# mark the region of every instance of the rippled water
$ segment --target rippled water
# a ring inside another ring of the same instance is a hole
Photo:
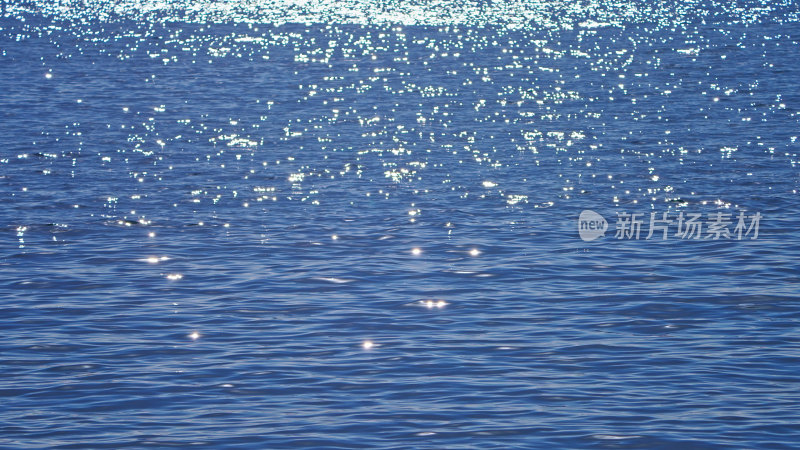
[[[800,445],[800,347],[799,180],[800,90],[798,5],[793,2],[346,2],[84,2],[7,2],[0,32],[0,369],[0,444],[5,447],[206,447],[563,448],[787,448]],[[650,214],[730,214],[732,232],[739,214],[762,216],[757,236],[689,239],[645,237]],[[582,241],[577,220],[582,210],[595,210],[610,223],[605,237]],[[639,213],[645,222],[640,239],[617,239],[618,214]]]

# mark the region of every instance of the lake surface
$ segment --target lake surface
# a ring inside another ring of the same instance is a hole
[[[7,2],[0,35],[0,446],[7,448],[241,447],[246,448],[790,448],[800,446],[800,195],[800,14],[795,2],[366,2],[154,1],[80,2]],[[578,230],[583,211],[597,220]]]

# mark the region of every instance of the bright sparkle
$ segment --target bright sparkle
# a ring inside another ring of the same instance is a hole
[[[420,300],[419,303],[429,309],[433,309],[436,308],[440,309],[449,304],[443,300],[434,300],[428,299],[430,300]]]

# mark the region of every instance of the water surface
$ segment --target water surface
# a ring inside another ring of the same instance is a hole
[[[800,277],[798,118],[800,95],[798,7],[793,2],[493,2],[391,3],[142,2],[88,3],[36,1],[8,6],[0,31],[0,365],[0,445],[7,447],[105,447],[536,448],[790,448],[798,445]],[[725,214],[762,214],[758,238],[702,239],[615,239],[617,213],[680,214]],[[587,208],[602,214],[611,226],[605,237],[586,243],[578,236],[577,217]]]

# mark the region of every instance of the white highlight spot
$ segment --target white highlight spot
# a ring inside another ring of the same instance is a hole
[[[183,275],[181,274],[168,274],[166,277],[167,279],[172,280],[179,280],[183,278]]]
[[[438,308],[440,309],[449,304],[443,300],[421,300],[420,299],[419,304],[424,306],[428,308],[429,309]]]
[[[157,264],[155,263],[166,261],[170,259],[169,257],[165,256],[158,257],[154,256],[151,256],[147,258],[142,260],[151,264]]]
[[[471,249],[469,253],[470,253],[471,256],[476,257],[474,256],[478,256],[482,253],[477,249],[473,248],[474,249]]]
[[[314,279],[322,281],[324,281],[337,284],[343,284],[352,282],[355,280],[332,277],[315,277]]]
[[[372,349],[375,345],[371,340],[366,340],[362,343],[362,347],[366,350]]]
[[[198,331],[193,331],[193,332],[188,335],[188,336],[191,340],[196,341],[198,338],[199,340],[200,335]]]
[[[413,248],[411,251],[412,254],[416,256],[421,254],[422,253],[421,249],[417,248]]]

